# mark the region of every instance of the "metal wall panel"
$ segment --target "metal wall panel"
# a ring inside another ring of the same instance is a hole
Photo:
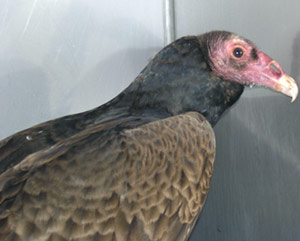
[[[137,0],[117,1],[77,0],[25,0],[0,0],[0,100],[1,117],[0,122],[0,139],[35,124],[53,118],[90,109],[107,101],[121,91],[131,82],[157,50],[163,46],[162,1],[141,1]]]

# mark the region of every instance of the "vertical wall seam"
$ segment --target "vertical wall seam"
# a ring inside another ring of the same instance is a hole
[[[164,45],[166,45],[174,41],[176,37],[175,28],[175,7],[174,0],[162,0],[164,1],[163,6],[163,14],[164,40]]]

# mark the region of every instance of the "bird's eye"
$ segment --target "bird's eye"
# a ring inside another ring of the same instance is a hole
[[[242,48],[238,47],[234,49],[233,52],[233,56],[237,58],[241,58],[243,56],[244,52]]]

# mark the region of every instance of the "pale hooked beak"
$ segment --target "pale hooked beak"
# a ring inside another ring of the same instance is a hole
[[[282,70],[282,69],[277,62],[273,60],[274,61],[271,61],[267,68],[265,68],[263,72],[262,70],[262,74],[266,79],[261,83],[267,87],[286,95],[292,98],[291,102],[294,102],[298,95],[298,87],[296,81]]]
[[[284,74],[275,82],[278,84],[274,89],[292,98],[291,102],[294,102],[298,95],[298,87],[296,81],[291,77],[286,74]]]

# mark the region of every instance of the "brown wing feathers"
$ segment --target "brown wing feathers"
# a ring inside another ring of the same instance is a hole
[[[44,150],[32,155],[19,164],[22,168],[18,171],[14,168],[15,173],[10,169],[0,177],[0,183],[5,175],[9,176],[8,181],[2,187],[0,207],[6,207],[1,209],[0,220],[0,237],[7,237],[3,240],[85,240],[115,240],[119,241],[132,240],[186,240],[196,217],[202,208],[207,194],[214,159],[215,143],[213,132],[210,126],[201,115],[194,113],[189,113],[150,123],[136,128],[123,131],[119,134],[108,132],[98,137],[92,138],[86,133],[50,150]],[[95,134],[102,127],[96,127],[88,131]]]
[[[149,124],[133,130],[126,131],[129,141],[129,154],[130,158],[133,162],[130,169],[129,184],[131,188],[122,194],[126,197],[123,202],[127,204],[128,202],[142,208],[132,212],[144,224],[144,228],[150,240],[178,240],[174,238],[181,235],[187,237],[188,228],[201,209],[207,193],[214,158],[215,142],[212,130],[209,124],[203,119],[199,119],[200,115],[194,113],[192,114],[181,115]],[[143,158],[138,162],[132,160],[137,160],[141,157],[140,153],[142,153]]]

